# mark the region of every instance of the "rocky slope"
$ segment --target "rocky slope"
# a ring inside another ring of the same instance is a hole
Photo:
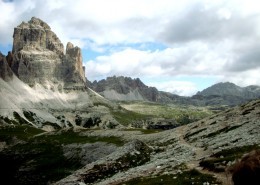
[[[209,174],[214,176],[218,181],[218,183],[207,182],[211,184],[229,184],[229,178],[225,171],[237,159],[246,153],[254,149],[260,148],[260,133],[258,132],[260,128],[260,99],[243,105],[193,123],[172,130],[151,134],[141,134],[140,131],[112,130],[106,132],[98,131],[86,132],[85,135],[108,137],[114,136],[123,138],[127,141],[132,141],[137,139],[147,144],[131,144],[134,148],[125,147],[116,151],[105,158],[96,161],[87,165],[66,178],[54,184],[94,184],[129,184],[136,179],[135,182],[140,182],[144,179],[149,180],[157,178],[161,181],[170,176],[172,180],[167,184],[171,184],[174,178],[178,178],[180,174],[188,170],[195,169],[204,174]],[[131,166],[128,161],[133,160],[135,165]],[[187,182],[191,183],[196,180],[192,178]],[[142,158],[137,156],[146,156],[146,159]],[[137,146],[143,146],[142,150]],[[200,184],[206,183],[206,181],[198,183]],[[125,157],[128,152],[129,156]]]
[[[0,158],[1,163],[0,172],[0,176],[2,180],[11,184],[64,184],[68,185],[85,184],[115,185],[144,184],[219,184],[230,185],[229,175],[225,170],[246,153],[254,149],[260,149],[260,100],[255,100],[241,106],[239,106],[190,124],[162,132],[142,129],[114,129],[104,130],[82,129],[77,128],[71,129],[63,129],[58,131],[45,133],[41,130],[30,127],[24,125],[12,127],[8,126],[4,127],[0,127]]]
[[[7,56],[0,54],[0,118],[4,124],[17,124],[26,123],[47,130],[52,130],[55,128],[61,128],[74,126],[93,127],[97,126],[104,127],[120,124],[110,115],[110,111],[119,109],[117,105],[105,99],[87,87],[84,68],[82,65],[82,60],[81,49],[69,42],[66,47],[65,54],[63,45],[56,35],[47,24],[38,18],[32,17],[30,21],[22,23],[14,29],[13,40],[13,47],[12,52],[8,52]]]

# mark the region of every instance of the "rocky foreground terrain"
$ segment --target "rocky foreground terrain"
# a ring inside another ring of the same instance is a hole
[[[179,119],[170,119],[175,108],[154,104],[150,102],[141,105],[152,109],[157,112],[165,112],[159,119],[157,114],[152,113],[148,114],[132,111],[133,105],[126,103],[121,105],[108,100],[88,87],[85,76],[80,48],[68,42],[65,53],[62,44],[56,35],[46,23],[34,16],[30,21],[22,23],[14,29],[14,39],[13,50],[6,56],[0,53],[0,179],[6,184],[33,184],[72,184],[114,184],[143,184],[229,184],[230,179],[225,170],[244,154],[254,149],[259,149],[260,139],[260,100],[255,100],[214,114],[203,109],[193,109],[193,112],[185,112],[185,119],[179,114]],[[129,84],[135,88],[144,88],[143,92],[138,95],[149,95],[152,101],[158,99],[154,94],[146,91],[147,87],[138,79],[134,82],[122,77],[119,85],[114,83],[116,88],[120,87],[122,93],[131,93],[132,89],[127,88]],[[180,99],[176,96],[164,93],[165,97],[179,103],[184,102],[188,103],[191,99],[185,97]],[[158,124],[169,130],[151,129]],[[223,98],[214,94],[213,103]],[[256,92],[258,87],[252,86],[248,90]],[[208,89],[206,91],[201,93],[211,93]],[[197,99],[204,95],[198,94]],[[118,81],[112,77],[111,81]],[[191,120],[198,120],[190,124]],[[255,96],[249,93],[250,97]],[[110,91],[109,95],[114,92]]]
[[[178,174],[184,173],[185,170],[190,170],[195,169],[204,174],[210,174],[218,180],[212,184],[229,184],[229,179],[225,169],[234,163],[236,159],[240,157],[245,153],[253,149],[259,148],[260,139],[260,135],[259,131],[260,127],[260,101],[258,100],[249,103],[201,120],[197,122],[166,131],[152,134],[143,134],[139,131],[110,130],[105,132],[101,131],[93,131],[84,133],[93,136],[114,136],[122,138],[129,143],[106,157],[89,164],[78,170],[71,175],[55,184],[76,184],[80,182],[88,184],[125,184],[134,179],[151,179],[156,178],[163,179],[169,176],[178,178]],[[193,179],[189,179],[191,184]],[[131,161],[126,160],[127,157]],[[196,180],[193,181],[196,185]]]
[[[228,167],[232,165],[235,161],[251,150],[260,148],[260,135],[259,131],[260,127],[260,100],[255,100],[241,106],[236,107],[203,119],[199,121],[182,126],[167,131],[156,130],[121,128],[122,129],[85,129],[78,127],[71,129],[63,129],[50,132],[45,132],[26,125],[2,126],[0,130],[0,158],[1,164],[0,172],[2,180],[11,184],[71,184],[114,184],[189,184],[230,184],[230,176],[227,171]]]

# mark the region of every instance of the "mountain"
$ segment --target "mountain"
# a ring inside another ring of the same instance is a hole
[[[254,99],[258,99],[260,96],[260,87],[258,86],[253,85],[245,87],[241,87],[229,82],[222,83],[222,82],[209,87],[193,96],[192,99],[199,102],[204,102],[205,105],[224,105],[233,106],[241,104],[249,101]]]
[[[86,127],[109,127],[120,126],[120,124],[114,119],[110,113],[111,110],[117,110],[119,106],[102,97],[98,94],[87,87],[85,74],[82,60],[81,49],[69,42],[67,44],[65,53],[63,45],[57,36],[51,29],[48,24],[37,18],[33,17],[27,23],[23,22],[14,29],[13,40],[13,49],[5,56],[0,53],[0,118],[2,124],[21,124],[23,123],[47,130],[52,130],[56,128],[66,128],[79,126]]]
[[[97,92],[106,98],[112,100],[124,101],[135,100],[147,101],[151,101],[155,102],[158,101],[159,92],[156,88],[152,87],[149,87],[142,82],[139,78],[133,79],[129,77],[118,76],[120,77],[112,76],[114,77],[109,77],[105,80],[95,81],[92,83],[90,83],[90,88]]]
[[[181,96],[167,92],[157,90],[155,87],[149,87],[142,82],[139,78],[135,79],[128,77],[119,76],[119,77],[114,76],[98,81],[88,82],[90,88],[91,88],[97,92],[101,95],[110,100],[123,101],[131,101],[135,100],[148,101],[162,103],[169,103],[183,105],[208,106],[219,106],[224,105],[229,106],[233,106],[241,104],[253,99],[256,99],[260,97],[260,87],[256,86],[240,87],[234,84],[229,82],[223,83],[219,83],[207,88],[204,90],[191,97],[187,97]]]
[[[37,82],[49,88],[55,88],[67,90],[74,89],[85,89],[85,73],[82,64],[82,57],[80,48],[74,47],[72,43],[67,43],[66,49],[66,53],[64,53],[64,46],[56,35],[47,24],[38,18],[32,17],[28,23],[23,22],[14,29],[13,39],[13,47],[12,52],[8,52],[7,61],[10,67],[19,79],[31,86],[34,86]]]
[[[234,95],[230,94],[226,95],[199,94],[193,97],[182,97],[165,92],[161,92],[142,83],[140,79],[134,79],[123,77],[113,77],[100,83],[96,82],[92,84],[85,79],[81,56],[81,50],[68,42],[65,54],[62,44],[56,35],[44,21],[33,17],[29,22],[20,24],[14,31],[14,49],[5,56],[0,52],[0,180],[5,184],[43,185],[48,184],[66,185],[83,184],[166,184],[225,184],[227,177],[226,169],[244,155],[254,149],[259,149],[260,139],[259,131],[260,119],[260,100],[255,100],[242,105],[231,108],[189,124],[181,126],[172,119],[161,119],[168,118],[167,113],[176,114],[180,119],[184,110],[176,113],[174,107],[149,102],[145,102],[146,110],[150,111],[154,104],[153,111],[165,110],[161,116],[154,117],[153,112],[147,115],[127,110],[101,96],[88,87],[100,89],[102,93],[108,91],[130,97],[129,99],[139,98],[143,100],[161,102],[175,102],[181,104],[216,105],[220,103],[230,103],[230,97],[235,101],[239,98],[238,94]],[[157,122],[166,128],[175,128],[167,131],[156,129],[144,129],[148,123],[158,129]],[[185,113],[184,122],[195,115],[193,111]],[[251,92],[258,91],[257,85],[244,88]],[[134,123],[140,124],[138,128],[129,127]]]
[[[222,83],[222,82],[214,85],[205,89],[202,91],[197,93],[197,95],[208,96],[236,96],[245,99],[252,99],[259,98],[260,96],[260,86],[254,86],[240,87],[236,85],[233,83],[228,82]]]

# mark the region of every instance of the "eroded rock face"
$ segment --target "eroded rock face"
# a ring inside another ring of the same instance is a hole
[[[64,79],[66,82],[66,88],[69,89],[74,87],[75,88],[81,88],[81,83],[84,83],[85,85],[86,80],[85,75],[85,71],[82,64],[82,57],[81,50],[78,46],[74,47],[72,43],[68,42],[67,46],[66,47],[66,54],[64,58],[63,59],[64,64],[60,67],[63,68],[63,75]]]
[[[64,46],[54,32],[52,32],[50,27],[46,23],[39,19],[34,17],[32,17],[30,21],[28,23],[22,22],[18,27],[14,28],[13,41],[13,53],[18,52],[26,48],[27,50],[34,49],[47,49],[52,51],[60,55],[64,55]]]
[[[8,65],[7,61],[5,56],[0,52],[0,78],[2,78],[2,79],[7,81],[11,79],[12,79],[13,75],[12,71]]]
[[[74,44],[68,43],[65,54],[64,52],[64,46],[56,35],[47,24],[38,18],[32,17],[28,23],[23,22],[14,29],[13,42],[13,49],[8,61],[14,73],[23,81],[31,86],[35,86],[35,83],[39,83],[48,88],[54,88],[69,90],[83,90],[86,88],[85,79],[85,73],[82,64],[82,60],[81,49],[72,45]]]

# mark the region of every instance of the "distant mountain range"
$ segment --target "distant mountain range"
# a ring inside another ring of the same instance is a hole
[[[245,87],[241,87],[229,82],[221,82],[207,88],[202,91],[191,97],[187,97],[181,96],[167,92],[157,90],[155,87],[150,87],[146,85],[138,78],[134,79],[128,77],[118,76],[120,77],[113,76],[103,80],[91,82],[87,81],[89,87],[101,95],[110,100],[121,101],[149,101],[161,103],[166,103],[185,104],[202,106],[223,105],[232,106],[240,104],[260,97],[260,86],[253,85]]]
[[[127,100],[125,101],[132,100],[139,100],[154,101],[154,102],[158,101],[158,99],[159,91],[154,87],[149,87],[142,82],[139,78],[133,79],[129,77],[118,76],[120,77],[112,76],[114,77],[109,77],[105,80],[95,81],[92,83],[88,81],[88,86],[105,97],[111,100],[117,100],[122,101]]]

